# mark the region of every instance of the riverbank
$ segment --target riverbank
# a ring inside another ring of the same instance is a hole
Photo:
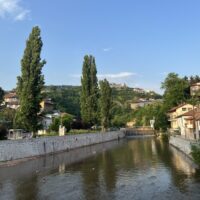
[[[147,138],[143,139],[123,140],[103,143],[76,149],[70,151],[41,157],[10,167],[0,167],[0,199],[12,200],[15,199],[25,200],[30,199],[47,199],[51,200],[58,199],[68,199],[73,200],[78,199],[87,200],[96,199],[94,200],[107,199],[123,200],[142,199],[161,199],[165,200],[172,199],[176,199],[187,200],[189,196],[193,200],[200,199],[199,187],[200,185],[200,172],[181,152],[161,140],[152,138]]]
[[[170,136],[169,143],[170,144],[178,149],[184,153],[192,159],[191,152],[191,144],[193,144],[196,142],[192,140],[184,139],[183,137],[179,136]]]
[[[69,151],[69,150],[78,148],[95,144],[102,143],[123,138],[125,136],[123,132],[119,131],[112,131],[114,132],[98,133],[92,133],[76,135],[59,136],[51,137],[46,137],[31,139],[18,140],[0,141],[0,165],[5,165],[5,162],[9,162],[14,161],[14,163],[19,162],[25,159],[33,158],[49,154],[52,154],[64,151]]]

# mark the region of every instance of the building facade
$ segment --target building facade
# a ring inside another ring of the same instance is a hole
[[[185,104],[182,104],[171,109],[168,113],[169,121],[171,125],[171,127],[170,131],[172,132],[176,132],[180,131],[180,126],[178,122],[178,116],[180,116],[189,111],[193,110],[194,108],[194,106],[193,105],[184,103]]]

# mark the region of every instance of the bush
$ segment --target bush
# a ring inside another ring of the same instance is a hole
[[[66,114],[62,117],[61,121],[62,119],[62,123],[64,127],[65,126],[67,132],[69,132],[71,128],[71,125],[73,121],[73,119],[72,115],[68,114]]]
[[[199,144],[197,145],[191,145],[191,154],[196,164],[197,163],[199,166],[200,164],[200,145]]]
[[[71,125],[73,121],[73,116],[69,114],[66,114],[61,117],[54,118],[52,123],[49,128],[50,132],[52,131],[54,132],[58,132],[59,130],[59,125],[61,125],[65,126],[67,132],[69,132],[71,128]]]
[[[0,140],[4,140],[7,139],[7,130],[5,126],[1,125],[0,126]]]
[[[50,131],[58,132],[59,131],[60,119],[58,118],[54,118],[52,123],[49,128]]]

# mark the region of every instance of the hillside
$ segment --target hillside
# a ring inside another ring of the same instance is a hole
[[[81,86],[72,86],[64,85],[62,86],[45,86],[45,88],[43,92],[45,97],[50,98],[52,99],[55,104],[55,108],[63,112],[66,112],[72,114],[76,116],[80,116],[80,100]],[[141,93],[134,91],[133,92],[133,88],[126,87],[124,88],[112,88],[113,101],[118,105],[121,107],[125,107],[128,108],[128,106],[129,102],[135,100],[139,98],[147,98],[147,99],[151,98],[158,99],[162,96],[154,92],[149,92]]]

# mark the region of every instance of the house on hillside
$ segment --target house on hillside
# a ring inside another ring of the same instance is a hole
[[[135,101],[130,104],[131,109],[135,110],[135,109],[143,107],[147,105],[150,105],[152,102],[148,100],[143,101],[139,100],[137,101]]]
[[[147,105],[152,105],[153,104],[162,102],[162,99],[155,99],[157,100],[150,98],[152,99],[142,99],[142,98],[138,100],[130,103],[130,105],[131,109],[135,110],[135,109],[143,107]]]
[[[200,82],[197,83],[193,84],[192,84],[190,88],[190,92],[191,96],[199,96],[200,98]]]
[[[41,108],[41,112],[48,113],[53,112],[54,108],[54,104],[51,99],[44,99],[40,104]]]
[[[145,90],[141,88],[133,88],[133,91],[141,94],[145,94]]]
[[[7,108],[15,109],[19,108],[20,104],[19,105],[19,100],[16,93],[14,92],[9,92],[11,93],[7,93],[4,97],[4,104],[5,104]]]
[[[200,137],[200,109],[196,109],[198,108],[191,110],[181,115],[177,116],[178,125],[180,128],[181,136],[188,139],[199,139]]]
[[[124,82],[124,84],[110,83],[110,87],[112,88],[119,89],[127,88],[127,86]]]
[[[178,122],[178,118],[177,117],[182,115],[194,109],[194,106],[190,104],[184,103],[182,104],[181,104],[178,106],[174,107],[168,111],[169,123],[170,121],[171,127],[170,132],[176,132],[180,131],[180,127]]]

